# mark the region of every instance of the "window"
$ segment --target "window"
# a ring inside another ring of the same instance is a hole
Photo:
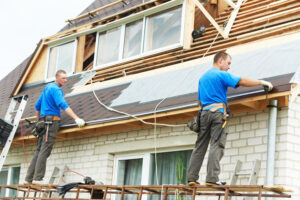
[[[2,170],[0,173],[0,185],[14,185],[19,184],[20,168],[21,167],[10,167],[8,168],[2,168]],[[0,196],[5,197],[12,197],[16,196],[16,191],[14,190],[9,189],[5,189],[0,191]]]
[[[141,20],[134,22],[126,25],[125,36],[124,47],[123,58],[127,58],[130,57],[135,56],[141,53],[142,35],[143,21]]]
[[[62,44],[58,46],[50,47],[49,51],[49,55],[47,71],[47,79],[53,78],[55,75],[56,71],[60,69],[64,70],[69,74],[73,73],[74,72],[76,49],[76,43],[75,41],[71,41],[64,44]]]
[[[116,176],[114,178],[114,183],[118,185],[152,185],[175,184],[187,184],[187,181],[185,177],[191,154],[193,150],[183,150],[185,151],[164,152],[156,154],[156,160],[154,153],[146,153],[142,155],[125,157],[121,156],[116,158],[114,167]],[[156,199],[158,195],[151,195],[147,196],[143,195],[143,200],[150,199]],[[138,198],[136,195],[125,195],[125,199],[129,200]],[[174,199],[171,195],[169,199]],[[118,199],[117,195],[114,199]]]
[[[163,13],[150,16],[147,19],[147,26],[146,43],[145,50],[148,51],[153,50],[175,44],[180,42],[181,24],[181,7],[178,8],[174,9],[173,9]]]
[[[155,165],[155,156],[153,153],[151,156],[151,160],[150,175],[151,179],[149,180],[149,184],[151,185],[176,184],[185,184],[186,186],[187,182],[186,177],[185,177],[192,151],[191,150],[188,150],[184,151],[180,151],[161,153],[157,153],[156,158],[157,163]],[[156,173],[156,166],[157,168],[157,176]]]
[[[153,14],[151,13],[139,19],[105,31],[100,31],[97,35],[97,42],[95,62],[95,66],[102,67],[122,61],[131,59],[168,49],[181,45],[183,34],[182,35],[183,12],[182,5]]]
[[[97,61],[97,65],[105,64],[110,62],[117,61],[119,57],[120,39],[120,35],[121,29],[122,28],[118,27],[108,31],[100,33],[98,36],[98,46]]]

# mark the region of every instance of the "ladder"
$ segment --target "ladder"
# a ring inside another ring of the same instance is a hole
[[[28,96],[26,95],[18,97],[13,97],[6,113],[4,120],[9,126],[12,126],[12,128],[7,139],[5,144],[2,150],[0,160],[0,171],[1,171],[5,161],[6,157],[8,153],[14,137],[18,127],[20,121],[24,110],[27,103]]]
[[[233,173],[230,180],[230,185],[236,185],[238,177],[241,176],[249,176],[248,185],[256,185],[257,183],[257,178],[259,170],[260,170],[261,162],[260,160],[255,160],[254,164],[251,170],[247,172],[240,172],[242,164],[243,163],[239,160],[237,160]],[[244,197],[243,200],[249,199],[249,197]],[[229,199],[231,199],[230,197]]]

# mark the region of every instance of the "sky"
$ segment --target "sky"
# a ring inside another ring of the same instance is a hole
[[[0,0],[0,80],[1,80],[32,53],[35,49],[37,44],[41,39],[52,35],[56,33],[67,24],[65,20],[78,16],[83,10],[91,4],[95,0]]]

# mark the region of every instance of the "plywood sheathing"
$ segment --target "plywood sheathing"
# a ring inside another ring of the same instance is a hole
[[[40,53],[36,59],[36,62],[33,64],[32,69],[35,69],[30,72],[32,73],[29,73],[27,78],[24,84],[27,84],[39,81],[43,81],[45,79],[46,67],[47,58],[48,48],[47,46],[43,46]]]

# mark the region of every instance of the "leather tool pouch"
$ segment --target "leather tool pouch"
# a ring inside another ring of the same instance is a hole
[[[188,126],[190,130],[196,133],[199,133],[200,131],[200,122],[201,114],[202,110],[201,109],[198,113],[198,115],[192,118],[192,120],[188,122],[187,126]]]
[[[39,122],[38,120],[32,130],[32,134],[37,137],[42,136],[45,132],[46,125],[44,119],[39,119]]]

